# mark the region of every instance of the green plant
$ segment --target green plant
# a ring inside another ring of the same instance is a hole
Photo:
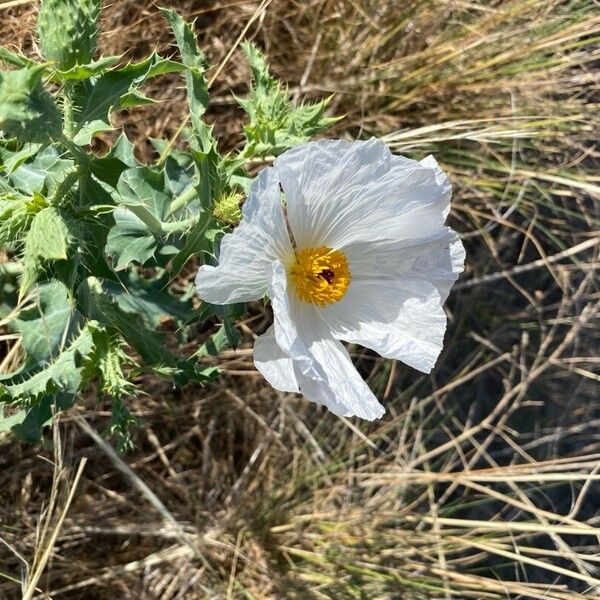
[[[221,155],[210,127],[203,119],[209,100],[205,58],[196,43],[193,27],[171,10],[162,10],[175,35],[181,60],[167,59],[155,53],[142,61],[123,63],[121,56],[94,57],[99,5],[96,0],[44,0],[39,14],[38,31],[46,62],[36,63],[20,54],[1,47],[0,59],[13,68],[0,73],[0,242],[8,260],[0,273],[0,314],[9,329],[19,336],[22,359],[0,378],[0,431],[12,430],[21,440],[38,441],[44,427],[58,411],[68,409],[91,381],[97,381],[99,394],[112,397],[114,416],[106,432],[114,434],[119,448],[129,447],[128,426],[134,423],[124,399],[141,393],[132,382],[134,374],[148,370],[180,385],[212,379],[219,370],[198,366],[197,357],[235,343],[237,332],[230,322],[237,310],[203,305],[200,312],[192,307],[192,285],[175,294],[170,285],[193,256],[213,256],[220,235],[240,218],[239,203],[252,181],[245,167],[250,159],[276,155],[327,127],[334,120],[324,115],[326,103],[294,105],[285,87],[270,77],[264,58],[253,45],[244,45],[254,77],[249,97],[239,102],[251,118],[246,128],[247,144],[237,153]],[[153,141],[160,156],[152,165],[137,161],[131,141],[111,124],[111,114],[154,102],[141,91],[148,80],[170,73],[179,73],[185,78],[189,108],[189,127],[182,129],[183,150],[168,142]],[[188,338],[199,321],[214,316],[221,318],[225,324],[191,357],[179,352],[179,342]],[[90,145],[101,132],[114,141],[103,155],[94,152]],[[177,332],[169,336],[160,329],[167,320]]]

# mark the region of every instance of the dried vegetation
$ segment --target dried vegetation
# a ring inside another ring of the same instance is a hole
[[[251,339],[266,328],[270,316],[258,305],[240,325],[246,343],[218,357],[225,374],[216,388],[177,390],[151,379],[141,382],[147,395],[133,401],[131,409],[145,424],[136,432],[136,451],[119,457],[98,434],[109,415],[89,397],[54,430],[54,449],[20,446],[7,437],[0,439],[0,598],[17,598],[333,598],[546,598],[553,599],[600,598],[598,341],[599,157],[595,141],[600,124],[597,102],[600,14],[594,1],[509,0],[489,2],[360,0],[184,1],[168,3],[196,21],[211,64],[223,67],[214,81],[212,113],[224,148],[236,146],[241,116],[233,96],[244,94],[245,68],[235,45],[240,36],[255,39],[268,53],[274,70],[300,96],[334,95],[332,110],[347,115],[332,132],[339,136],[382,135],[396,151],[419,157],[433,151],[456,183],[452,223],[463,234],[468,253],[467,270],[451,296],[446,349],[433,376],[423,376],[354,347],[356,363],[388,407],[387,417],[375,424],[341,420],[306,403],[271,391],[252,368]],[[170,36],[153,3],[115,0],[107,8],[103,51],[141,58],[153,48],[172,52]],[[162,103],[125,116],[122,127],[137,140],[139,155],[150,156],[149,136],[175,135],[184,114],[182,85],[177,79],[162,79],[149,92]],[[0,3],[0,40],[36,53],[31,3]],[[9,361],[14,340],[3,338]]]

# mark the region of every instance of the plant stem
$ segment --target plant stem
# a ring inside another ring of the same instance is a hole
[[[85,170],[84,166],[78,165],[74,170],[67,174],[64,180],[59,185],[56,191],[50,200],[50,204],[57,206],[63,204],[62,200],[77,182]]]
[[[64,135],[71,140],[75,134],[74,110],[73,95],[74,90],[72,82],[66,82],[64,86],[63,101],[64,99],[63,112],[63,125]]]
[[[66,148],[69,150],[77,162],[86,165],[91,161],[87,154],[78,147],[73,141],[63,134],[58,141]]]
[[[176,198],[171,202],[170,207],[170,214],[174,213],[186,206],[192,200],[197,197],[197,193],[195,188],[191,184]]]
[[[128,209],[142,221],[154,235],[159,236],[164,233],[163,226],[160,220],[155,217],[146,207],[139,205],[122,205],[123,207]]]
[[[162,223],[163,232],[167,234],[174,233],[182,232],[189,229],[198,222],[198,216],[194,216],[187,219],[170,223]]]

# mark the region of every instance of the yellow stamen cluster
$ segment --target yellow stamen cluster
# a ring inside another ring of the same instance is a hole
[[[294,262],[288,267],[288,275],[299,299],[305,302],[314,304],[322,307],[340,300],[345,294],[349,286],[351,278],[347,259],[343,252],[324,246],[296,250]]]

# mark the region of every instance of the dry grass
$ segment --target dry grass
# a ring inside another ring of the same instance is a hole
[[[339,419],[297,399],[271,391],[252,368],[251,338],[265,330],[270,317],[257,305],[241,325],[245,345],[218,358],[226,373],[215,388],[175,390],[152,379],[140,382],[148,394],[131,405],[146,425],[136,433],[137,450],[121,458],[98,436],[109,415],[90,398],[59,423],[54,452],[0,439],[0,598],[9,600],[34,587],[38,598],[371,598],[600,598],[598,342],[599,158],[594,140],[600,125],[597,103],[600,15],[592,2],[513,0],[494,2],[273,0],[246,32],[267,50],[275,70],[299,96],[336,92],[332,110],[347,114],[334,135],[382,135],[395,150],[418,157],[434,151],[455,182],[453,225],[462,232],[468,252],[467,270],[448,303],[450,322],[445,351],[433,376],[423,376],[354,347],[357,364],[389,409],[385,419],[373,425]],[[139,58],[155,47],[168,52],[172,41],[153,4],[115,0],[107,10],[103,49]],[[164,2],[198,18],[200,40],[214,66],[220,64],[257,8],[258,1],[199,2]],[[145,137],[175,134],[184,114],[182,88],[167,79],[150,91],[164,103],[124,117],[123,126],[138,142],[139,155],[150,156]],[[245,69],[236,52],[215,82],[212,112],[224,149],[238,144],[241,117],[231,94],[244,94]],[[17,44],[35,55],[32,7],[1,8],[0,41]],[[82,459],[88,462],[69,501]]]

